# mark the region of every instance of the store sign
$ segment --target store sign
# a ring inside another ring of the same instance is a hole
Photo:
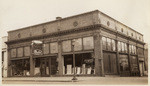
[[[42,55],[43,53],[43,45],[42,41],[34,40],[36,41],[32,41],[32,49],[33,55]]]

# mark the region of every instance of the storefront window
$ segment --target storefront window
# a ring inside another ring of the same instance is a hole
[[[12,59],[14,57],[16,57],[16,49],[11,49],[11,55]]]
[[[43,44],[43,54],[49,54],[49,44]]]
[[[30,71],[29,73],[30,69],[29,59],[24,59],[22,60],[18,60],[12,61],[12,66],[11,64],[12,68],[12,76],[30,76]]]
[[[111,50],[111,39],[109,38],[107,38],[107,50]]]
[[[75,68],[75,72],[77,75],[86,74],[95,74],[95,70],[94,66],[95,64],[94,63],[95,61],[91,54],[92,53],[86,53],[84,54],[76,54],[75,57],[75,65],[76,63]],[[63,71],[64,69],[63,73],[67,75],[71,75],[74,74],[73,59],[73,55],[65,55],[64,58],[64,64]]]
[[[24,47],[24,55],[26,56],[30,56],[30,47]]]
[[[82,39],[80,38],[76,39],[75,40],[74,51],[78,51],[82,50]]]
[[[71,50],[71,40],[66,40],[68,41],[63,41],[62,44],[63,52],[70,52]]]
[[[102,37],[102,40],[103,50],[106,50],[106,37]]]
[[[128,56],[126,55],[120,55],[120,62],[119,60],[120,68],[121,73],[122,72],[129,71]]]
[[[58,72],[58,63],[56,59],[58,58],[55,57],[44,57],[40,58],[35,58],[34,61],[34,67],[35,65],[34,70],[34,76],[45,76],[56,75]]]
[[[112,39],[112,50],[115,51],[116,51],[116,44],[115,40]]]
[[[50,43],[50,53],[58,53],[58,43],[56,42],[52,43]],[[63,46],[66,47],[67,45]],[[65,52],[64,48],[63,49]],[[69,46],[70,45],[68,45],[68,46]],[[66,49],[66,51],[67,51],[67,50]]]
[[[84,50],[93,49],[94,49],[94,45],[93,40],[94,42],[93,37],[85,37],[84,39],[83,37],[83,42]]]
[[[135,56],[131,56],[131,71],[134,72],[138,72],[138,71],[137,58]]]

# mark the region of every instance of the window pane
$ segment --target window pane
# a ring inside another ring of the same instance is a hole
[[[111,39],[107,38],[107,49],[110,50],[111,50]]]
[[[30,47],[24,47],[24,55],[26,56],[30,56]]]
[[[71,40],[66,40],[68,41],[63,41],[62,44],[63,52],[70,52],[71,50]]]
[[[58,43],[56,42],[52,43],[50,43],[50,53],[58,53]],[[71,42],[70,43],[71,45]],[[66,46],[65,45],[65,47],[66,47]],[[66,49],[67,51],[67,48]],[[63,50],[64,50],[64,49],[63,48]]]
[[[134,46],[132,44],[132,54],[134,54]]]
[[[84,39],[83,37],[83,42],[84,48],[85,50],[90,49],[94,49],[93,37],[85,37]]]
[[[75,38],[75,42],[74,51],[78,51],[82,50],[82,39],[80,38],[76,39]]]
[[[106,50],[106,37],[102,37],[102,40],[103,50]]]
[[[135,47],[135,55],[136,53],[136,45]]]
[[[23,48],[17,48],[17,57],[23,57]]]
[[[121,41],[122,45],[121,44],[122,48],[122,52],[126,51],[125,50],[124,47],[124,43],[122,42]]]
[[[118,50],[120,53],[121,49],[121,42],[118,42]]]
[[[125,43],[125,51],[127,54],[127,43]]]
[[[139,55],[143,55],[144,53],[143,54],[143,49],[142,48],[138,48],[138,53]]]
[[[49,54],[49,44],[44,44],[43,47],[43,54]]]
[[[116,49],[116,45],[115,40],[112,40],[112,50],[115,51]]]
[[[16,49],[11,49],[11,57],[16,57]]]

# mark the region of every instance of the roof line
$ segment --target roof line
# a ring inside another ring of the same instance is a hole
[[[99,12],[99,10],[93,10],[95,11],[91,11],[84,13],[82,13],[75,15],[63,18],[58,20],[54,20],[42,23],[38,24],[25,27],[19,29],[8,31],[8,33],[11,32],[19,30],[26,29],[28,28],[37,26],[49,23],[60,21],[70,18],[71,18],[82,15],[88,14],[94,12]]]

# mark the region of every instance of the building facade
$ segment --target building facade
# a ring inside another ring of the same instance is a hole
[[[7,41],[8,49],[8,75],[11,76],[49,76],[47,77],[54,76],[68,76],[73,75],[73,54],[75,54],[75,71],[77,75],[82,76],[104,76],[108,74],[114,75],[127,76],[143,76],[145,68],[144,60],[145,62],[144,55],[144,46],[143,35],[140,33],[123,24],[116,20],[97,10],[85,13],[65,18],[58,17],[56,20],[36,25],[8,32],[8,43]],[[32,48],[32,40],[38,40],[43,42],[42,46],[42,54],[38,55],[33,55]]]
[[[2,57],[2,77],[7,77],[8,65],[7,66],[8,62],[7,49],[7,44],[4,42],[7,42],[7,36],[3,37],[2,38],[2,55],[1,53]]]

